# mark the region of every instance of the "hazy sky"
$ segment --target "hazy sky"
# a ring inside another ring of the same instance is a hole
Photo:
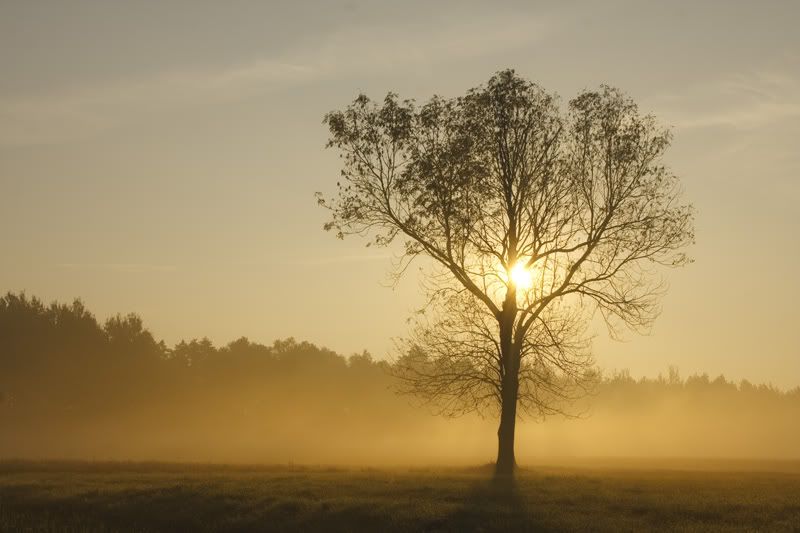
[[[405,97],[456,96],[507,66],[568,99],[580,90],[606,83],[622,88],[674,130],[675,141],[667,157],[697,209],[695,264],[669,274],[671,288],[652,335],[612,343],[601,331],[595,349],[600,365],[652,376],[674,363],[684,375],[698,371],[791,386],[800,385],[800,208],[800,34],[798,1],[439,2],[395,1],[236,2],[0,1],[0,12],[0,290],[25,290],[46,300],[80,297],[102,319],[116,311],[140,313],[156,336],[170,342],[204,335],[221,344],[243,335],[264,343],[291,335],[347,353],[366,349],[383,357],[406,328],[405,318],[421,301],[413,275],[394,289],[385,287],[391,259],[355,239],[341,242],[321,230],[326,214],[314,204],[314,191],[332,191],[340,168],[335,153],[325,150],[324,112],[342,107],[361,90],[379,99],[390,89]]]

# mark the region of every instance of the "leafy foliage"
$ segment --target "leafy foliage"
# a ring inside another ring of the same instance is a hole
[[[401,358],[407,390],[437,403],[446,414],[496,407],[513,424],[517,402],[527,411],[539,416],[559,410],[552,405],[576,393],[591,364],[587,341],[580,336],[591,313],[600,311],[614,336],[623,327],[645,331],[657,316],[663,284],[655,266],[681,266],[689,261],[683,249],[693,241],[693,208],[681,200],[678,178],[662,162],[671,135],[620,91],[607,86],[578,94],[563,110],[556,96],[507,69],[494,75],[487,83],[455,98],[434,97],[422,105],[390,93],[378,104],[362,94],[344,109],[325,115],[330,134],[328,145],[340,154],[343,166],[336,196],[318,200],[331,214],[325,228],[342,237],[353,234],[371,237],[368,245],[388,246],[401,240],[399,276],[412,260],[424,255],[435,265],[428,278],[430,306],[425,319],[418,322]],[[537,277],[531,287],[517,287],[511,273],[521,265]]]

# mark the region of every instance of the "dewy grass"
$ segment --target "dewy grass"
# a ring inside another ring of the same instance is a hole
[[[543,466],[522,470],[513,486],[491,482],[489,473],[479,469],[388,469],[384,470],[262,467],[252,468],[190,465],[58,463],[17,464],[0,466],[0,531],[485,531],[577,531],[588,530],[619,531],[665,530],[700,531],[731,531],[750,530],[795,531],[800,527],[800,473],[794,464],[781,471],[772,464],[771,471],[723,469],[717,463],[712,470],[694,470],[584,464],[580,466]]]

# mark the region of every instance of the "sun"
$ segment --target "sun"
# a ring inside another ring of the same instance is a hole
[[[533,284],[533,273],[530,269],[526,268],[524,264],[520,262],[516,262],[510,270],[510,277],[511,281],[517,289],[525,291],[531,288]]]

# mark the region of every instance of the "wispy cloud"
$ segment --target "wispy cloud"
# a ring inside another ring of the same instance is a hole
[[[660,95],[652,99],[652,106],[659,109],[659,115],[677,128],[682,129],[717,127],[728,127],[740,129],[753,129],[779,121],[795,119],[800,116],[800,81],[795,77],[776,72],[745,75],[691,86],[680,92]]]
[[[244,65],[238,65],[215,71],[180,71],[165,73],[148,78],[70,90],[30,99],[0,100],[0,144],[19,145],[50,143],[89,136],[147,112],[151,113],[210,101],[237,98],[247,91],[274,85],[296,82],[313,77],[312,68],[279,61],[263,60]]]
[[[15,145],[51,143],[94,135],[114,125],[138,116],[143,112],[154,112],[211,102],[219,102],[294,84],[346,76],[356,73],[362,75],[407,70],[485,56],[528,45],[545,37],[556,25],[556,21],[531,14],[485,13],[460,20],[451,17],[446,24],[411,30],[399,26],[379,27],[361,26],[332,33],[319,45],[312,47],[301,45],[277,57],[268,57],[245,63],[205,69],[176,70],[143,78],[91,86],[24,99],[0,99],[0,144]]]

